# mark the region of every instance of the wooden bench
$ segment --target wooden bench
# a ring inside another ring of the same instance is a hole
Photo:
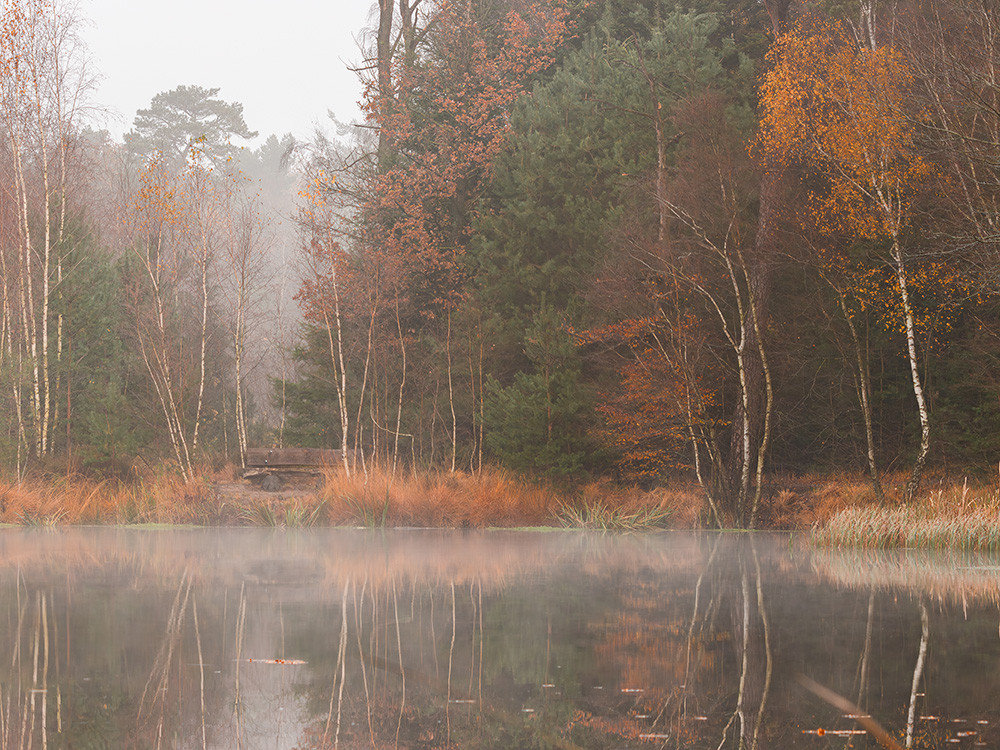
[[[334,468],[342,465],[342,455],[341,450],[304,448],[275,448],[271,449],[253,448],[248,450],[243,478],[267,491],[278,491],[288,477],[321,476],[325,468]]]

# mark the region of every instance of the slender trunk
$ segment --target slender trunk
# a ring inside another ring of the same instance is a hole
[[[152,297],[153,331],[148,331],[144,323],[142,311],[136,310],[137,336],[140,354],[161,405],[174,453],[185,481],[191,481],[193,477],[191,458],[183,423],[174,393],[175,385],[170,364],[170,354],[168,344],[170,337],[167,327],[163,286],[161,282],[163,241],[163,229],[159,227],[154,243],[148,241],[144,252],[135,251],[149,281],[149,291]]]
[[[388,169],[390,158],[390,147],[387,123],[390,108],[393,101],[392,72],[392,57],[393,53],[391,36],[394,7],[394,0],[379,0],[379,22],[376,39],[376,52],[377,80],[379,103],[379,118],[381,122],[379,129],[377,159],[379,172],[384,173]]]
[[[479,434],[478,445],[477,468],[480,473],[482,472],[485,416],[484,379],[484,343],[482,329],[482,313],[480,310],[480,319],[477,328],[479,339],[479,355],[478,359],[479,381]]]
[[[917,358],[915,323],[909,296],[907,274],[898,236],[894,234],[892,254],[896,267],[897,280],[903,307],[907,344],[907,353],[910,366],[913,388],[918,408],[921,426],[920,448],[904,492],[903,503],[912,502],[919,488],[923,470],[929,450],[929,439],[930,435],[929,418]]]
[[[356,456],[360,453],[363,470],[367,479],[368,472],[363,450],[363,433],[361,416],[367,390],[368,375],[373,351],[373,337],[377,308],[377,294],[372,307],[368,332],[365,361],[359,395],[355,439],[354,443]]]
[[[452,422],[451,440],[452,442],[450,471],[454,473],[456,469],[457,443],[457,422],[454,398],[454,392],[452,374],[451,333],[451,311],[449,308],[447,323],[446,345],[447,361],[447,373],[449,396],[449,403],[451,412]]]
[[[916,716],[916,704],[920,682],[923,675],[929,636],[929,618],[926,604],[921,600],[919,604],[921,619],[921,638],[911,686],[910,700],[907,718],[906,741],[905,746],[908,750],[913,747],[914,732]]]
[[[468,333],[468,361],[470,373],[470,387],[472,426],[472,448],[470,453],[469,468],[470,473],[475,473],[475,459],[478,448],[476,426],[476,382],[474,362],[473,333],[471,327]]]
[[[334,366],[336,391],[341,431],[340,449],[342,462],[346,475],[350,476],[351,471],[348,448],[349,442],[349,415],[347,399],[347,382],[346,369],[343,348],[343,339],[337,271],[334,260],[331,254],[330,265],[330,271],[334,296],[334,324],[336,331],[336,347],[334,341],[329,312],[325,305],[323,311],[331,357]],[[332,239],[327,239],[333,253]]]
[[[49,432],[52,403],[50,363],[49,320],[51,297],[51,289],[50,285],[52,258],[52,198],[49,175],[47,136],[42,117],[42,93],[37,68],[34,73],[38,135],[41,152],[40,161],[42,174],[43,210],[42,286],[41,335],[42,391],[43,402],[40,430],[40,452],[43,456],[49,452]]]
[[[201,319],[199,365],[199,382],[197,403],[194,422],[191,450],[192,455],[197,456],[198,440],[202,414],[206,381],[206,364],[209,296],[208,287],[209,243],[206,235],[207,227],[203,225],[201,229],[202,233],[201,278]]]
[[[759,442],[756,460],[756,471],[753,501],[749,519],[748,528],[754,528],[762,494],[763,474],[766,456],[769,445],[771,418],[773,407],[773,389],[770,369],[764,345],[758,311],[758,301],[754,281],[741,254],[740,259],[747,285],[747,301],[752,324],[752,330],[764,378],[765,392],[762,432]]]
[[[38,335],[35,302],[32,256],[32,235],[30,227],[28,204],[28,192],[22,156],[22,143],[15,125],[11,125],[9,132],[18,197],[19,238],[20,242],[19,263],[20,267],[19,282],[19,299],[21,311],[21,322],[25,344],[30,355],[32,375],[32,397],[30,401],[32,423],[34,427],[33,439],[35,456],[43,456],[42,431],[42,389],[38,350]]]
[[[848,310],[845,299],[841,291],[828,280],[838,296],[838,302],[843,313],[852,339],[855,353],[857,377],[857,392],[862,410],[866,439],[868,468],[876,498],[879,503],[884,502],[884,496],[877,464],[874,440],[872,413],[870,399],[871,390],[867,363],[853,319]]]
[[[398,460],[398,443],[400,435],[401,425],[401,417],[407,364],[406,355],[405,339],[403,334],[399,312],[399,297],[397,292],[395,308],[397,327],[399,337],[402,361],[402,368],[399,387],[397,407],[396,424],[393,447],[392,475],[395,476]]]

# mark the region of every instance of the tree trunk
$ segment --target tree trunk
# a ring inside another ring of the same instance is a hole
[[[884,502],[884,496],[877,464],[874,441],[872,412],[870,400],[871,392],[868,368],[854,322],[849,312],[843,294],[834,284],[827,279],[837,295],[839,305],[844,316],[852,339],[855,353],[857,373],[856,389],[862,410],[866,439],[868,468],[876,498],[880,502]]]
[[[896,266],[897,281],[903,308],[907,345],[907,352],[915,398],[917,402],[921,426],[920,447],[911,474],[904,491],[903,502],[908,503],[913,500],[919,488],[929,449],[929,439],[930,433],[928,412],[920,374],[916,348],[916,340],[915,323],[909,296],[907,274],[898,236],[894,235],[893,242],[892,256]]]
[[[376,39],[377,85],[378,89],[380,120],[381,124],[378,131],[377,161],[379,174],[387,171],[390,158],[390,145],[386,125],[387,111],[393,98],[391,71],[392,57],[392,45],[391,40],[394,5],[393,0],[379,0],[379,22]]]
[[[451,443],[451,455],[450,470],[453,474],[456,469],[457,445],[457,419],[455,407],[452,371],[451,338],[451,311],[450,308],[448,312],[446,342],[447,364],[447,375],[449,395],[449,402],[452,420]],[[550,420],[550,432],[551,430],[551,418]]]

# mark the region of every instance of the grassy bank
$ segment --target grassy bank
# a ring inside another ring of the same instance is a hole
[[[867,504],[844,508],[814,527],[813,540],[820,545],[881,549],[904,547],[947,550],[1000,550],[1000,496],[995,485],[971,485],[966,481],[948,483],[940,480],[937,487],[928,491],[915,502],[905,505],[891,501],[881,504]]]
[[[186,484],[172,474],[145,477],[133,483],[90,480],[82,477],[33,479],[18,483],[0,479],[0,523],[28,526],[49,526],[79,524],[182,524],[244,526],[345,526],[490,527],[565,526],[611,529],[695,525],[701,500],[696,488],[651,491],[617,487],[605,482],[594,482],[572,491],[530,482],[503,470],[491,469],[476,474],[452,473],[397,474],[376,469],[347,476],[339,470],[328,471],[319,490],[312,478],[273,493],[256,490],[246,483],[234,480],[234,468],[203,473],[198,480]]]
[[[92,480],[81,477],[37,479],[17,483],[0,479],[0,523],[28,526],[87,524],[181,524],[238,526],[331,526],[475,528],[543,526],[598,529],[695,528],[702,525],[702,493],[696,485],[646,490],[597,481],[570,490],[531,482],[497,468],[474,474],[445,472],[395,475],[378,469],[348,475],[333,469],[324,476],[321,490],[311,477],[275,492],[263,492],[233,478],[238,473],[232,466],[216,472],[204,471],[197,481],[186,484],[170,473],[148,476],[131,483]],[[877,502],[868,482],[859,475],[774,477],[761,526],[767,529],[811,530],[816,544],[868,548],[916,547],[979,550],[1000,550],[1000,499],[994,485],[971,485],[962,481],[932,480],[918,502],[903,506],[899,499],[905,475],[887,479],[885,502]]]

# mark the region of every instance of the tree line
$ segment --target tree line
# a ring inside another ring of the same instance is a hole
[[[895,3],[701,2],[529,0],[378,0],[360,69],[366,122],[335,136],[268,142],[257,151],[235,148],[232,139],[252,137],[238,106],[217,100],[215,91],[186,86],[156,97],[121,145],[88,131],[76,102],[87,81],[75,77],[66,19],[39,0],[10,4],[3,39],[2,360],[5,462],[21,471],[55,456],[98,467],[168,459],[190,478],[204,457],[240,459],[249,443],[341,447],[347,472],[433,470],[475,472],[492,463],[563,484],[598,475],[647,484],[691,479],[704,487],[708,522],[757,526],[766,521],[770,478],[776,472],[865,470],[879,498],[887,472],[907,471],[906,500],[918,493],[926,465],[984,471],[996,464],[998,443],[996,278],[1000,134],[996,3],[953,0]],[[262,171],[295,185],[295,280],[279,261]],[[294,286],[300,318],[294,330],[285,292]]]

